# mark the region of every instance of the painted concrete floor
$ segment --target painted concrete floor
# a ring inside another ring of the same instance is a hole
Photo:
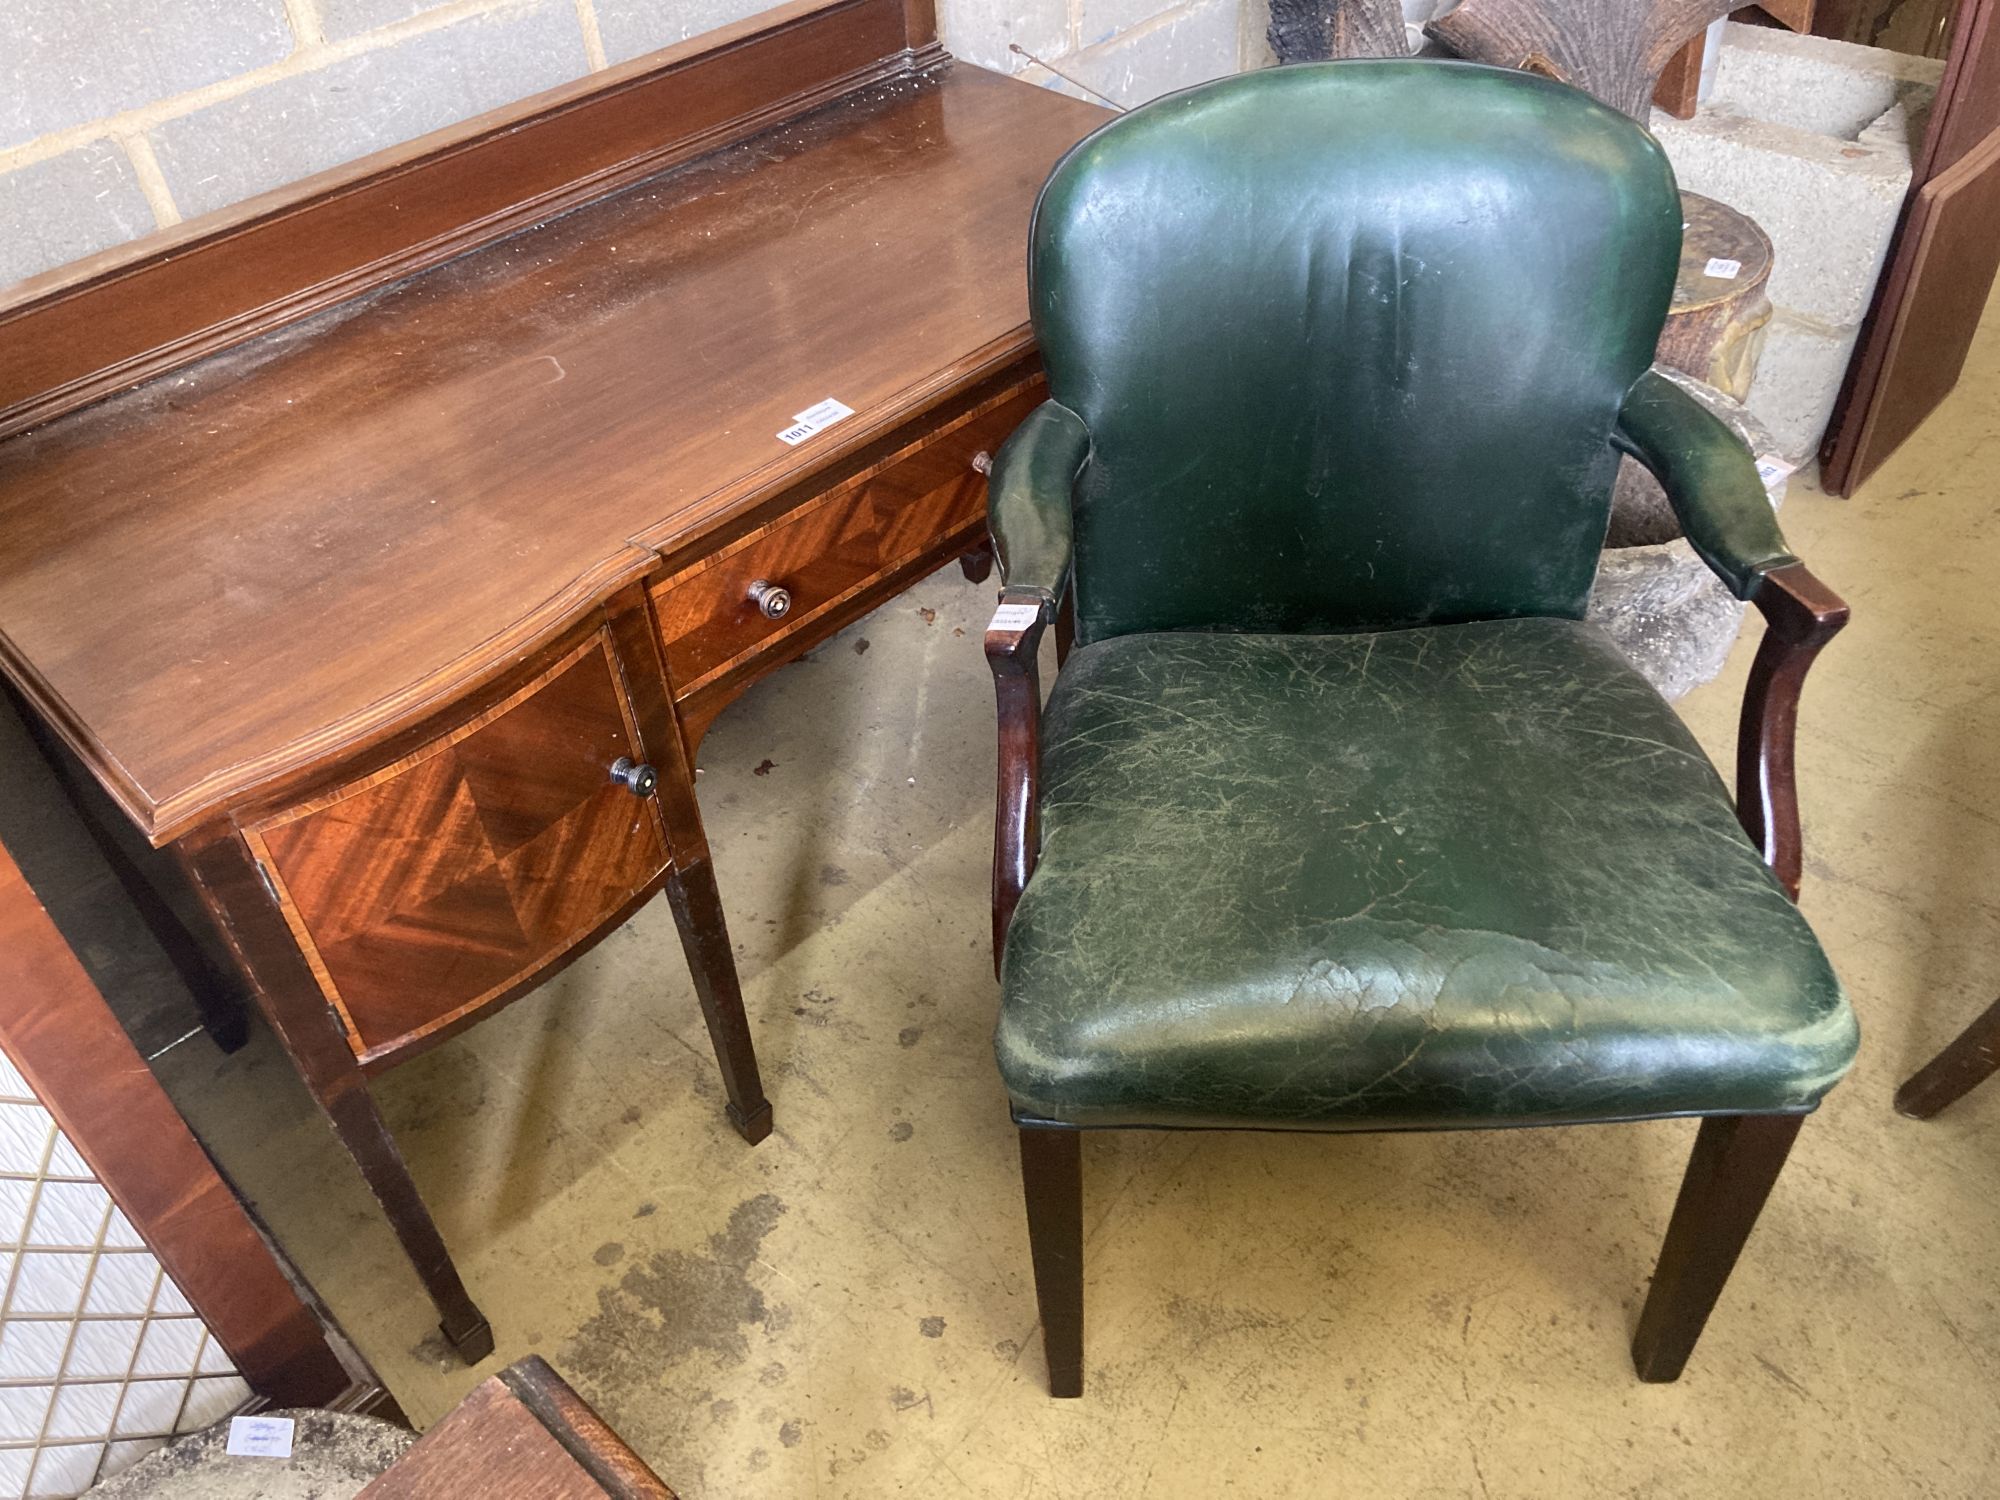
[[[1639,1385],[1625,1349],[1694,1127],[1690,1123],[1430,1137],[1095,1136],[1087,1143],[1088,1386],[1081,1402],[1051,1403],[1044,1382],[1013,1143],[988,1044],[996,1000],[986,947],[993,720],[977,635],[993,594],[946,571],[747,696],[708,738],[701,789],[778,1131],[756,1150],[731,1133],[668,910],[659,902],[542,991],[378,1084],[385,1110],[500,1345],[482,1372],[456,1366],[386,1228],[267,1036],[227,1061],[196,1039],[161,1062],[202,1133],[419,1423],[443,1413],[484,1372],[533,1350],[550,1358],[685,1496],[1104,1496],[1249,1494],[1442,1496],[1990,1495],[2000,1491],[1999,1082],[1927,1125],[1891,1113],[1893,1086],[2000,991],[2000,640],[1993,579],[2000,576],[2000,316],[1990,315],[1970,372],[1944,412],[1851,503],[1796,485],[1784,518],[1795,547],[1855,605],[1855,624],[1822,658],[1805,701],[1801,759],[1809,852],[1804,902],[1851,989],[1867,1035],[1858,1067],[1809,1126],[1685,1379],[1671,1388]],[[1709,749],[1726,764],[1754,623],[1724,677],[1683,704]]]

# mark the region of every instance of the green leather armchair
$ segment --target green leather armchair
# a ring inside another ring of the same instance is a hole
[[[1794,903],[1800,860],[1791,742],[1803,672],[1847,612],[1787,551],[1748,454],[1726,427],[1649,368],[1670,298],[1682,227],[1674,178],[1658,143],[1626,117],[1545,78],[1473,65],[1394,60],[1302,65],[1234,77],[1138,108],[1076,146],[1041,191],[1030,240],[1031,308],[1052,395],[1001,448],[990,475],[990,522],[1006,585],[986,642],[1002,732],[992,915],[1002,998],[996,1050],[1017,1123],[1052,1392],[1081,1393],[1081,1131],[1094,1128],[1441,1129],[1705,1117],[1633,1348],[1641,1379],[1677,1378],[1803,1119],[1852,1063],[1858,1032],[1840,985]],[[1699,555],[1768,621],[1743,711],[1738,807],[1682,723],[1584,616],[1621,451],[1656,473]],[[1059,618],[1063,661],[1044,708],[1035,666],[1043,630]]]

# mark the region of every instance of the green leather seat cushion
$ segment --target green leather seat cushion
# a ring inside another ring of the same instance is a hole
[[[1592,625],[1535,617],[1344,636],[1141,633],[1076,649],[1057,680],[1044,718],[1041,855],[1006,940],[998,1056],[1017,1116],[1078,1124],[1363,1129],[1520,1124],[1810,1109],[1849,1066],[1858,1040],[1854,1017],[1816,940],[1739,828],[1722,782],[1678,718]]]

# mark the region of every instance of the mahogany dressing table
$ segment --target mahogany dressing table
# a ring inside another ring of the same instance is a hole
[[[949,60],[925,0],[792,5],[10,290],[0,312],[0,662],[18,695],[156,847],[171,850],[248,979],[257,1002],[382,1205],[465,1359],[493,1345],[367,1088],[367,1079],[531,989],[664,888],[678,924],[738,1130],[754,1144],[771,1129],[694,788],[692,761],[707,724],[742,689],[954,557],[986,566],[982,459],[1042,397],[1024,290],[1025,232],[1034,195],[1058,155],[1105,117],[1098,109]]]

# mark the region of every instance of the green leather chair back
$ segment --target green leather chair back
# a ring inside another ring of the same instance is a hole
[[[1581,616],[1606,528],[1616,461],[1608,436],[1628,386],[1649,366],[1671,296],[1682,230],[1676,183],[1660,146],[1633,121],[1576,90],[1526,73],[1458,63],[1368,59],[1248,73],[1141,107],[1085,139],[1056,167],[1037,204],[1030,254],[1031,305],[1054,399],[1084,419],[1092,444],[1073,502],[1078,640],[1157,630],[1337,631],[1524,615]]]

